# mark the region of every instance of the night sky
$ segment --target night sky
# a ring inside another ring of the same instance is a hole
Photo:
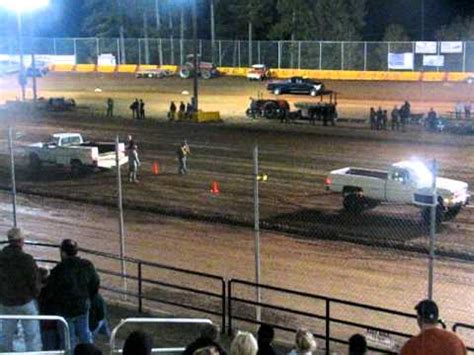
[[[421,3],[424,1],[425,7],[425,39],[433,39],[434,33],[441,25],[447,24],[458,15],[474,17],[474,0],[371,0],[367,0],[367,7],[368,13],[364,35],[364,40],[380,40],[383,36],[385,28],[389,23],[397,23],[404,26],[412,39],[421,39]],[[25,17],[25,23],[29,24],[30,31],[37,36],[65,37],[70,36],[81,36],[80,29],[81,18],[85,15],[82,6],[83,0],[51,0],[52,5],[46,10],[36,14],[32,20]],[[0,12],[0,35],[15,35],[15,23],[13,15],[8,15]],[[202,23],[200,37],[209,38],[208,27]],[[201,2],[199,6],[202,12],[208,9],[207,0],[197,0]],[[209,19],[208,14],[202,13],[202,19]]]

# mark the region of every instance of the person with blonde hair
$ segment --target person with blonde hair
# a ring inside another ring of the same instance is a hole
[[[241,332],[239,331],[233,340],[231,344],[230,351],[230,355],[256,355],[258,350],[258,346],[257,342],[255,338],[251,333],[247,332]]]
[[[220,353],[218,349],[214,346],[207,346],[209,347],[200,348],[193,352],[193,355],[219,355]]]
[[[297,330],[295,338],[295,348],[288,355],[311,355],[317,348],[317,344],[312,333],[308,329],[301,328]]]

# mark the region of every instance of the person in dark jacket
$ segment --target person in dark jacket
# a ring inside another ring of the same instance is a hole
[[[132,119],[139,119],[139,102],[137,98],[135,98],[135,99],[130,106],[130,108],[132,112]]]
[[[213,324],[207,324],[203,326],[201,332],[200,337],[193,342],[187,346],[182,355],[192,355],[197,350],[203,348],[211,347],[215,347],[218,351],[220,355],[226,355],[226,352],[222,346],[218,343],[219,331],[218,327]]]
[[[391,127],[392,131],[395,130],[399,131],[400,127],[400,115],[397,106],[394,106],[393,110],[391,112]]]
[[[96,346],[93,344],[79,344],[75,347],[74,351],[74,355],[102,355],[102,351]]]
[[[259,328],[257,333],[258,349],[257,355],[275,355],[277,354],[273,348],[272,344],[274,337],[274,328],[267,324],[262,324]]]
[[[171,100],[168,116],[169,121],[174,121],[176,118],[176,113],[177,109],[176,104],[172,101]]]
[[[145,104],[143,100],[141,98],[139,101],[139,119],[140,119],[144,120],[145,118]]]
[[[366,340],[364,336],[360,334],[353,334],[349,339],[349,355],[364,355],[368,352],[367,344]]]
[[[5,315],[38,315],[38,311],[37,298],[40,292],[41,282],[38,268],[33,257],[23,251],[24,239],[22,231],[18,228],[11,228],[7,233],[9,245],[4,248],[0,253],[0,314]],[[30,352],[42,350],[42,345],[39,321],[31,320],[21,322],[24,331],[25,349]],[[2,323],[2,330],[0,333],[0,352],[13,352],[13,343],[14,337],[17,327],[17,321],[11,320],[4,320]]]
[[[371,130],[375,130],[376,128],[376,113],[373,107],[371,107],[370,110],[369,116],[370,124],[370,128]]]
[[[76,335],[80,343],[92,343],[92,335],[89,328],[89,313],[91,301],[98,292],[100,281],[94,266],[90,261],[81,258],[77,256],[78,250],[78,246],[76,242],[70,239],[66,239],[62,241],[60,249],[61,253],[61,262],[54,267],[51,271],[46,288],[46,302],[54,305],[57,315],[64,317],[68,323],[71,342],[71,348],[76,348]]]
[[[379,107],[376,113],[376,130],[381,130],[383,126],[383,112],[381,107],[379,105]]]

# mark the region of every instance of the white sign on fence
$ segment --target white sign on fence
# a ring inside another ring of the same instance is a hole
[[[444,55],[424,55],[423,58],[423,66],[427,66],[442,67],[444,66]]]
[[[411,53],[389,53],[388,56],[388,65],[389,69],[398,70],[413,70],[414,68],[414,57],[413,53],[409,52]]]
[[[116,64],[116,57],[112,54],[100,54],[98,58],[98,65],[115,66]]]
[[[462,53],[463,51],[463,42],[459,41],[448,41],[446,42],[441,42],[441,53]]]
[[[417,41],[415,47],[415,52],[418,54],[436,54],[437,52],[437,42],[431,41]]]

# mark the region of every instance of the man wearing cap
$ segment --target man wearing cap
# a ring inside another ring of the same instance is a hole
[[[423,300],[414,308],[417,312],[417,321],[421,330],[420,334],[411,338],[401,349],[401,355],[466,355],[467,351],[465,346],[460,338],[454,333],[437,327],[439,322],[439,311],[436,303],[431,300]]]
[[[69,326],[70,337],[71,341],[71,348],[74,349],[77,343],[76,335],[78,339],[78,343],[92,343],[93,339],[89,327],[88,319],[91,300],[98,292],[100,281],[94,266],[90,261],[81,258],[77,256],[78,250],[78,246],[76,242],[70,239],[66,239],[62,241],[60,248],[61,256],[61,262],[51,270],[45,292],[47,301],[51,303],[56,310],[56,314],[65,318]]]
[[[4,248],[0,253],[0,314],[5,315],[38,315],[38,308],[36,299],[39,294],[41,285],[38,268],[33,257],[23,251],[24,239],[22,232],[19,228],[11,228],[7,234],[9,245]],[[25,345],[26,351],[42,351],[42,345],[39,321],[33,320],[21,321],[24,332]],[[0,351],[13,352],[13,340],[17,327],[17,321],[13,320],[4,320],[2,323],[2,330],[0,333]]]

